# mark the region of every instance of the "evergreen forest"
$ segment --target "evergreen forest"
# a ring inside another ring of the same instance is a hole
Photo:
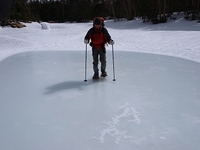
[[[132,20],[137,17],[142,17],[144,22],[149,21],[155,24],[160,23],[167,22],[168,18],[173,19],[173,12],[184,12],[185,16],[185,19],[192,20],[200,20],[200,0],[16,0],[12,7],[11,11],[7,19],[27,22],[28,21],[38,21],[55,22],[67,22],[65,21],[74,22],[86,22],[93,19],[95,16],[99,16],[107,18],[111,18],[115,20],[119,20],[121,18],[125,18],[128,20]]]

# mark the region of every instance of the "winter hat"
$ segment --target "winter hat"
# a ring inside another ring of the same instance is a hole
[[[101,19],[98,17],[96,17],[93,22],[95,26],[96,25],[101,25],[102,23]]]

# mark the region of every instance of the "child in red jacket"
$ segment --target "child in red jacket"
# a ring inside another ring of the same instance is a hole
[[[93,79],[98,80],[99,78],[99,71],[98,67],[99,57],[100,55],[101,69],[101,75],[102,77],[106,77],[107,76],[106,67],[106,53],[105,44],[108,43],[112,45],[114,44],[114,41],[112,40],[110,35],[107,30],[102,24],[102,20],[100,17],[96,17],[93,21],[93,27],[90,29],[89,30],[86,35],[84,41],[85,44],[88,44],[91,39],[90,45],[92,46],[93,63],[93,67],[94,73]]]

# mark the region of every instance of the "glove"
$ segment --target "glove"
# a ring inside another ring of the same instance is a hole
[[[111,41],[110,39],[109,44],[114,45],[114,41],[112,39]]]
[[[84,39],[84,43],[87,44],[89,43],[89,40],[88,39]]]
[[[93,45],[93,41],[92,43],[91,41],[89,45],[92,47],[93,47],[94,43]]]

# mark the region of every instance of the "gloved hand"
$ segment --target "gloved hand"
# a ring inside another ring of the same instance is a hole
[[[112,39],[111,41],[110,39],[109,44],[114,45],[114,41]]]
[[[88,39],[84,39],[84,43],[87,44],[89,43],[89,40]]]
[[[93,42],[90,42],[90,46],[93,47],[94,43],[93,45]]]

